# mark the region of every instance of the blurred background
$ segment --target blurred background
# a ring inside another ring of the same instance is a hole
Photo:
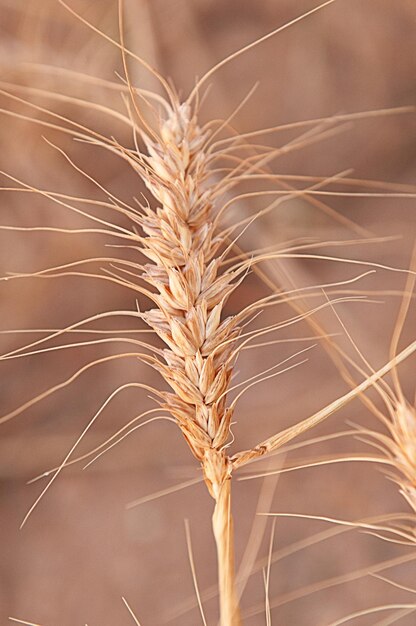
[[[215,550],[210,527],[212,501],[201,483],[127,509],[130,502],[197,477],[199,472],[177,428],[166,422],[156,422],[133,433],[83,472],[81,462],[62,472],[21,531],[19,525],[46,482],[26,483],[60,463],[84,427],[114,388],[133,381],[158,384],[151,371],[132,357],[108,359],[0,427],[0,622],[6,624],[10,616],[45,626],[120,625],[133,623],[120,597],[124,595],[144,626],[166,624],[189,626],[201,623],[195,599],[184,532],[184,518],[189,519],[198,581],[202,592],[215,586]],[[0,143],[2,188],[26,185],[26,191],[1,191],[0,225],[72,230],[91,227],[91,221],[31,189],[50,190],[64,195],[106,201],[108,196],[69,162],[64,155],[115,196],[129,202],[145,190],[129,165],[105,150],[74,139],[52,125],[71,128],[71,121],[132,146],[129,128],[102,108],[126,112],[120,92],[123,67],[119,49],[91,30],[55,0],[0,0]],[[233,61],[213,76],[201,109],[201,122],[228,117],[256,83],[257,88],[232,122],[240,133],[302,120],[415,104],[416,89],[415,4],[412,0],[340,0]],[[298,542],[334,527],[322,522],[278,518],[273,550],[299,549],[272,564],[270,589],[273,623],[289,626],[326,625],[349,613],[380,604],[410,602],[412,596],[360,571],[381,561],[411,557],[408,549],[356,532],[344,532],[302,549]],[[202,73],[231,52],[315,6],[311,0],[228,0],[125,0],[125,40],[130,49],[156,67],[185,97]],[[273,478],[234,482],[237,566],[249,544],[256,565],[241,599],[247,625],[265,624],[263,571],[272,525],[255,511],[304,513],[354,520],[407,509],[396,488],[374,464],[352,462],[295,471]],[[247,250],[292,241],[323,241],[318,254],[357,259],[407,269],[416,231],[415,205],[412,198],[326,197],[314,200],[292,199],[249,229],[241,245]],[[301,340],[246,351],[238,363],[238,383],[307,345],[316,343],[302,367],[250,389],[242,398],[236,416],[234,451],[243,449],[308,416],[349,389],[319,341],[301,339],[314,334],[306,323],[285,329],[275,338]],[[321,140],[281,155],[272,165],[273,173],[329,177],[347,171],[350,177],[395,183],[391,186],[342,187],[348,191],[414,191],[416,156],[415,113],[400,113],[343,123]],[[135,295],[109,282],[76,275],[57,279],[23,278],[0,282],[1,350],[2,355],[45,336],[44,329],[58,329],[107,310],[135,310]],[[113,341],[0,361],[0,404],[2,416],[63,381],[90,362],[130,351],[124,344]],[[407,275],[381,269],[354,285],[373,301],[342,304],[336,308],[350,334],[375,369],[385,364]],[[33,272],[83,259],[110,257],[118,253],[102,235],[2,229],[0,233],[0,274]],[[357,277],[366,267],[294,258],[262,268],[270,280],[285,288],[315,285]],[[79,455],[95,448],[139,413],[153,406],[147,394],[135,388],[122,391],[107,407],[79,447]],[[268,469],[368,449],[351,437],[340,437],[272,459],[255,468]],[[105,33],[119,41],[117,1],[67,0],[72,8]],[[347,421],[378,428],[377,422],[357,400],[307,436],[318,436],[348,430]],[[270,287],[252,273],[228,306],[227,314],[269,293]],[[334,314],[329,309],[315,318],[359,362]],[[129,336],[136,321],[118,317],[88,326]],[[159,92],[158,82],[136,62],[129,63],[134,85]],[[409,560],[386,573],[405,585],[414,580],[415,564]],[[306,130],[301,128],[260,138],[267,145],[284,146]],[[401,381],[411,402],[414,390],[414,358],[400,368]],[[94,215],[127,226],[110,208],[70,202]],[[258,325],[288,319],[294,312],[282,306],[264,313]],[[95,339],[97,335],[76,333],[50,341],[52,347]],[[414,306],[410,308],[400,347],[415,338]],[[232,217],[253,213],[265,200],[237,203]],[[218,619],[215,590],[204,603],[209,624]],[[100,260],[83,265],[81,270],[96,273],[110,264]],[[356,621],[362,624],[391,623],[372,616]],[[401,625],[414,624],[414,615],[402,616]],[[323,304],[320,294],[303,306]],[[80,100],[99,104],[102,109],[83,105]]]

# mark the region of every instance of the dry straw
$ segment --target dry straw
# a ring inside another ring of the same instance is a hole
[[[134,58],[158,77],[167,97],[137,90],[129,79],[127,56],[135,56],[125,48],[122,35],[120,45],[125,71],[128,115],[120,117],[133,130],[135,149],[122,147],[117,142],[56,115],[54,122],[39,122],[106,148],[128,162],[144,182],[151,197],[136,208],[119,202],[115,197],[102,205],[130,219],[131,229],[118,227],[73,206],[70,197],[43,191],[23,185],[28,192],[40,193],[51,200],[95,221],[97,225],[90,232],[106,233],[136,250],[144,263],[112,258],[113,271],[98,277],[124,286],[152,302],[151,308],[123,313],[144,322],[161,341],[157,347],[143,341],[135,341],[145,353],[131,353],[155,369],[167,384],[168,390],[148,388],[155,394],[158,406],[176,422],[199,465],[208,490],[215,503],[212,522],[217,551],[221,626],[238,626],[241,621],[234,569],[234,543],[231,507],[231,482],[233,471],[276,450],[324,420],[374,385],[382,389],[378,381],[416,350],[416,341],[392,357],[382,368],[369,373],[347,393],[313,415],[245,450],[230,454],[231,428],[237,402],[244,391],[261,381],[305,363],[300,351],[242,385],[242,389],[230,400],[233,373],[239,355],[258,338],[311,317],[315,312],[339,301],[353,300],[354,296],[340,296],[305,312],[299,307],[291,319],[252,331],[248,325],[261,310],[285,301],[297,308],[296,298],[307,296],[306,291],[278,292],[250,304],[233,315],[224,315],[226,303],[251,271],[259,271],[259,264],[278,258],[319,258],[342,263],[360,263],[340,258],[315,255],[311,245],[290,245],[277,252],[255,251],[249,256],[240,252],[237,241],[254,221],[293,196],[331,195],[330,186],[340,178],[314,179],[308,188],[277,191],[273,188],[239,195],[232,192],[242,180],[275,182],[265,167],[280,152],[269,148],[257,149],[248,157],[233,157],[233,150],[247,148],[247,142],[255,133],[221,139],[221,133],[227,131],[229,122],[200,124],[199,119],[199,97],[203,86],[216,70],[253,46],[334,1],[330,0],[225,59],[206,74],[187,99],[181,101],[172,87],[140,58]],[[392,421],[389,425],[391,439],[381,439],[405,478],[401,484],[403,493],[415,510],[415,416],[403,400],[392,405]],[[272,194],[277,197],[254,217],[242,217],[229,221],[229,208],[239,199]],[[95,316],[3,356],[9,358],[38,352],[38,345],[95,319],[101,319],[110,313]],[[322,120],[302,136],[294,147],[318,140],[328,132],[327,120]],[[77,460],[71,458],[79,442],[100,414],[99,410],[52,476],[42,495],[64,467]],[[53,277],[77,273],[77,263],[32,274]],[[7,420],[54,391],[56,387],[3,418]],[[356,279],[323,286],[329,292]],[[48,110],[33,105],[38,111],[52,115]],[[121,2],[119,30],[123,33]],[[318,336],[324,332],[313,322]]]

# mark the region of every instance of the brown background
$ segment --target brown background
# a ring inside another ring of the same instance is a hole
[[[171,424],[157,422],[136,432],[83,473],[79,464],[61,474],[21,532],[18,525],[41,489],[41,482],[26,487],[26,481],[60,462],[78,434],[111,391],[130,380],[154,383],[151,373],[132,359],[119,359],[91,370],[74,383],[2,427],[0,442],[0,621],[5,625],[9,615],[45,626],[113,626],[133,623],[120,599],[125,595],[144,626],[168,623],[186,626],[202,623],[196,608],[180,616],[177,610],[194,594],[185,541],[184,518],[189,518],[199,585],[202,590],[215,583],[215,556],[209,518],[213,504],[201,484],[127,511],[130,501],[196,476],[196,467],[178,431]],[[233,123],[241,131],[329,115],[413,104],[415,99],[416,57],[414,53],[416,6],[412,0],[341,0],[236,60],[215,75],[201,113],[202,121],[227,116],[258,80],[259,87]],[[158,67],[185,95],[208,67],[229,53],[315,5],[312,1],[126,0],[126,39],[130,48]],[[80,23],[54,0],[0,0],[1,89],[18,94],[6,82],[68,94],[124,110],[118,92],[52,69],[51,65],[117,82],[122,66],[119,51]],[[86,197],[103,198],[94,186],[74,170],[41,136],[59,145],[79,165],[127,202],[143,190],[129,166],[99,149],[76,142],[60,132],[2,114],[0,129],[1,169],[34,186]],[[416,152],[414,115],[406,114],[358,122],[319,144],[292,153],[274,163],[276,173],[332,175],[353,167],[354,176],[407,184],[414,183]],[[395,490],[371,464],[348,463],[285,474],[278,483],[270,510],[333,516],[351,520],[407,508]],[[348,388],[320,346],[311,351],[306,366],[251,389],[242,399],[237,416],[235,451],[241,449],[314,412]],[[105,282],[74,277],[58,280],[22,279],[0,283],[1,329],[60,328],[100,311],[135,308],[132,294]],[[405,549],[359,533],[347,533],[278,562],[272,567],[270,596],[274,601],[317,581],[357,570],[378,561],[407,553]],[[377,237],[392,237],[391,241],[337,248],[325,246],[319,251],[408,268],[416,226],[414,200],[334,198],[330,205]],[[126,350],[121,344],[100,345],[0,362],[0,403],[2,415],[71,374],[91,360]],[[326,625],[347,613],[378,604],[412,601],[412,596],[369,577],[286,603],[273,610],[273,623],[289,626]],[[78,259],[109,255],[102,237],[0,231],[0,272],[29,272]],[[256,225],[243,241],[247,248],[274,244],[301,237],[311,237],[325,241],[355,239],[358,235],[304,201],[293,200]],[[375,368],[386,362],[400,297],[379,295],[376,303],[350,303],[337,309],[359,346]],[[1,225],[85,228],[89,222],[35,194],[2,192]],[[152,403],[146,394],[133,389],[120,394],[102,415],[79,449],[88,451]],[[127,130],[113,118],[29,92],[20,96],[131,145]],[[301,286],[356,276],[361,269],[324,262],[295,260],[272,269]],[[235,483],[237,560],[241,559],[252,526],[261,480]],[[238,383],[300,348],[278,343],[270,348],[247,351],[238,363]],[[71,0],[70,5],[108,34],[118,38],[116,1]],[[280,519],[276,527],[276,550],[329,527],[321,522]],[[366,449],[349,437],[292,453],[285,462]],[[314,436],[346,429],[345,420],[377,425],[357,401],[314,432]],[[367,290],[403,290],[405,275],[380,270],[359,285]],[[244,611],[265,603],[261,572],[251,577],[242,601]],[[250,275],[228,313],[268,292],[255,276]],[[40,334],[1,334],[2,354],[38,338]],[[34,118],[55,121],[3,94],[0,106]],[[141,87],[159,89],[154,79],[132,62],[133,81]],[[414,395],[414,359],[400,370],[409,399]],[[388,572],[393,579],[409,584],[416,575],[412,563]],[[332,313],[320,317],[329,332],[342,332]],[[414,309],[410,313],[401,346],[414,337]],[[264,324],[291,316],[289,308],[264,315]],[[206,601],[207,623],[216,623],[216,600]],[[305,325],[282,332],[284,338],[310,335]],[[296,135],[284,133],[266,139],[273,145],[282,145]],[[269,523],[258,556],[266,556],[271,527]],[[266,623],[263,611],[245,621],[252,626]],[[237,205],[235,214],[253,211],[260,203]],[[361,624],[383,623],[384,614],[356,621]],[[355,359],[359,359],[343,336],[338,338]],[[400,620],[403,626],[413,624],[414,615]],[[115,320],[130,329],[132,323]]]

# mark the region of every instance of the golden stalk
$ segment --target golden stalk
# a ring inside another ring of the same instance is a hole
[[[235,583],[234,550],[234,536],[233,519],[231,511],[231,479],[227,478],[223,483],[219,490],[215,505],[212,521],[213,531],[216,544],[218,564],[218,579],[219,591],[220,613],[221,624],[232,626],[240,626],[241,620],[238,600]]]

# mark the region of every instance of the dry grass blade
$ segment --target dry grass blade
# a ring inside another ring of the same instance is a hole
[[[129,605],[126,599],[123,596],[122,600],[126,607],[128,611],[132,617],[136,625],[137,626],[141,626],[140,622],[138,620],[133,611]]]
[[[380,606],[375,607],[352,613],[345,617],[330,623],[328,626],[340,626],[340,625],[351,621],[359,617],[376,614],[380,612],[386,611],[390,611],[398,609],[408,609],[412,611],[416,609],[416,604],[392,604],[388,605]]]
[[[187,546],[189,559],[192,575],[193,582],[202,620],[204,626],[207,626],[207,624],[201,599],[196,573],[196,571],[193,554],[192,546],[190,529],[189,520],[185,519],[185,529]]]
[[[416,554],[415,552],[386,561],[337,576],[316,582],[310,584],[270,600],[270,604],[271,610],[289,603],[295,602],[308,596],[349,582],[360,580],[374,573],[393,567],[414,561],[416,560]],[[250,608],[244,612],[244,617],[247,619],[263,613],[265,604],[261,603]]]
[[[321,422],[372,386],[380,379],[400,363],[406,359],[416,351],[416,340],[385,365],[352,390],[346,394],[319,411],[314,415],[306,419],[278,434],[262,442],[252,449],[239,453],[233,458],[234,467],[240,467],[253,460],[277,449],[293,439]]]
[[[30,622],[26,621],[11,617],[9,617],[9,620],[15,623],[22,624],[25,626],[42,626],[39,624],[35,624],[34,622]]]
[[[414,612],[414,609],[402,609],[393,614],[392,616],[383,620],[377,622],[374,626],[390,626],[390,625],[398,622],[403,617],[405,617],[409,615]]]

